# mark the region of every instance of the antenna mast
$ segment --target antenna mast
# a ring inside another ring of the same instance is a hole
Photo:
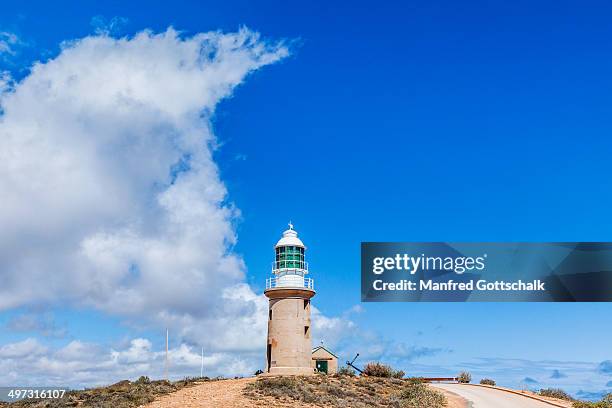
[[[166,331],[166,344],[165,363],[165,378],[167,382],[168,380],[168,348],[169,332],[167,328]]]
[[[203,375],[204,358],[204,349],[202,346],[201,359],[201,369],[200,376],[202,379]]]

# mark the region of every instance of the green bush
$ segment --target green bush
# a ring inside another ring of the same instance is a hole
[[[485,378],[480,381],[480,384],[484,385],[495,386],[496,384],[496,382],[495,381],[491,379]]]
[[[405,376],[405,372],[401,370],[397,370],[392,373],[392,378],[401,379]]]
[[[605,395],[604,397],[601,401],[597,402],[574,401],[572,406],[575,408],[612,408],[612,393]]]
[[[338,370],[337,374],[340,376],[345,376],[354,377],[356,374],[354,370],[352,368],[348,367],[342,367]]]
[[[402,378],[405,374],[402,370],[395,370],[391,367],[378,362],[369,362],[364,368],[363,373],[368,376],[386,378]]]
[[[441,408],[446,407],[447,403],[445,396],[439,392],[432,389],[423,383],[413,383],[408,385],[407,385],[399,395],[400,405],[403,408],[420,408],[424,407],[431,408]]]
[[[470,383],[472,379],[471,374],[468,372],[464,371],[458,374],[457,381],[460,383]]]
[[[564,391],[560,389],[553,388],[550,388],[546,389],[542,389],[537,393],[541,396],[555,398],[569,401],[573,401],[574,400],[569,394]]]
[[[371,362],[366,364],[363,371],[364,374],[369,376],[376,377],[391,378],[393,370],[390,366],[386,365],[376,362]]]

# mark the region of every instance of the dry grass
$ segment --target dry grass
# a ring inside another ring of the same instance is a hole
[[[446,398],[440,393],[421,383],[404,381],[399,379],[366,377],[334,376],[319,375],[307,377],[267,377],[261,378],[246,387],[244,394],[251,399],[262,402],[267,406],[273,406],[277,403],[300,403],[318,406],[344,408],[419,408],[423,407],[434,408],[441,408],[446,406]]]
[[[574,401],[572,406],[575,408],[612,408],[612,393],[605,395],[602,400],[598,402],[592,402]]]
[[[125,380],[109,386],[76,391],[69,391],[62,399],[33,399],[21,400],[10,404],[0,402],[0,407],[15,408],[25,407],[30,408],[65,408],[72,407],[95,408],[134,408],[153,401],[156,397],[170,393],[203,381],[210,381],[210,378],[188,378],[174,382],[169,382],[164,380],[152,381],[142,376],[139,380],[133,382]]]
[[[546,397],[563,400],[569,401],[573,401],[574,399],[569,394],[564,391],[560,389],[552,388],[548,388],[546,389],[541,389],[537,394],[541,396]]]
[[[405,374],[404,371],[396,370],[389,366],[378,362],[368,362],[363,369],[363,373],[368,376],[388,378],[396,378],[400,379],[404,377]]]

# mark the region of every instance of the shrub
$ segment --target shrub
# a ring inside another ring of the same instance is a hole
[[[338,370],[337,374],[340,376],[345,376],[354,377],[356,374],[354,370],[352,368],[348,367],[342,367]]]
[[[496,384],[496,382],[494,380],[486,378],[485,378],[480,381],[480,384],[485,385],[495,386]]]
[[[598,402],[593,402],[575,401],[573,402],[572,407],[577,408],[612,408],[612,402],[607,402],[603,400]]]
[[[300,400],[308,403],[314,401],[312,390],[302,381],[295,377],[272,377],[268,378],[260,378],[254,383],[250,385],[251,391],[255,391],[267,396],[279,397],[286,396],[298,401]]]
[[[425,383],[425,379],[422,377],[409,377],[405,379],[406,382],[411,385],[416,384],[420,384]]]
[[[546,389],[542,389],[537,393],[541,396],[555,398],[570,401],[574,400],[573,399],[569,394],[564,391],[560,389],[550,388]]]
[[[292,401],[298,401],[313,405],[330,408],[441,408],[445,406],[446,400],[442,394],[420,382],[420,379],[403,380],[392,378],[385,378],[369,376],[362,376],[355,378],[337,375],[313,376],[288,378],[282,377],[262,377],[244,387],[243,394],[253,400],[258,401],[258,406],[293,406],[298,404],[288,405]]]
[[[136,382],[136,383],[141,384],[149,384],[150,382],[150,380],[148,376],[140,376]]]
[[[612,393],[605,395],[601,401],[597,402],[574,401],[572,405],[575,408],[612,408]]]
[[[364,367],[363,374],[374,377],[391,378],[402,378],[405,374],[402,370],[395,370],[389,366],[378,362],[370,362]]]
[[[263,370],[259,369],[253,374],[256,376],[261,375],[259,374],[263,374]]]
[[[432,389],[423,383],[412,383],[405,387],[403,391],[399,394],[400,404],[401,408],[420,408],[424,407],[431,408],[441,408],[446,407],[447,403],[446,399],[444,395]]]
[[[376,362],[371,362],[366,364],[363,371],[364,374],[369,376],[376,377],[391,378],[393,369],[389,366]]]
[[[460,383],[470,383],[472,379],[471,374],[468,372],[464,371],[458,374],[457,381]]]

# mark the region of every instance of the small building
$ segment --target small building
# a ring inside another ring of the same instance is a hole
[[[338,357],[322,345],[317,347],[312,350],[312,357],[311,364],[312,368],[319,372],[323,372],[329,374],[333,374],[337,373],[338,369]]]

